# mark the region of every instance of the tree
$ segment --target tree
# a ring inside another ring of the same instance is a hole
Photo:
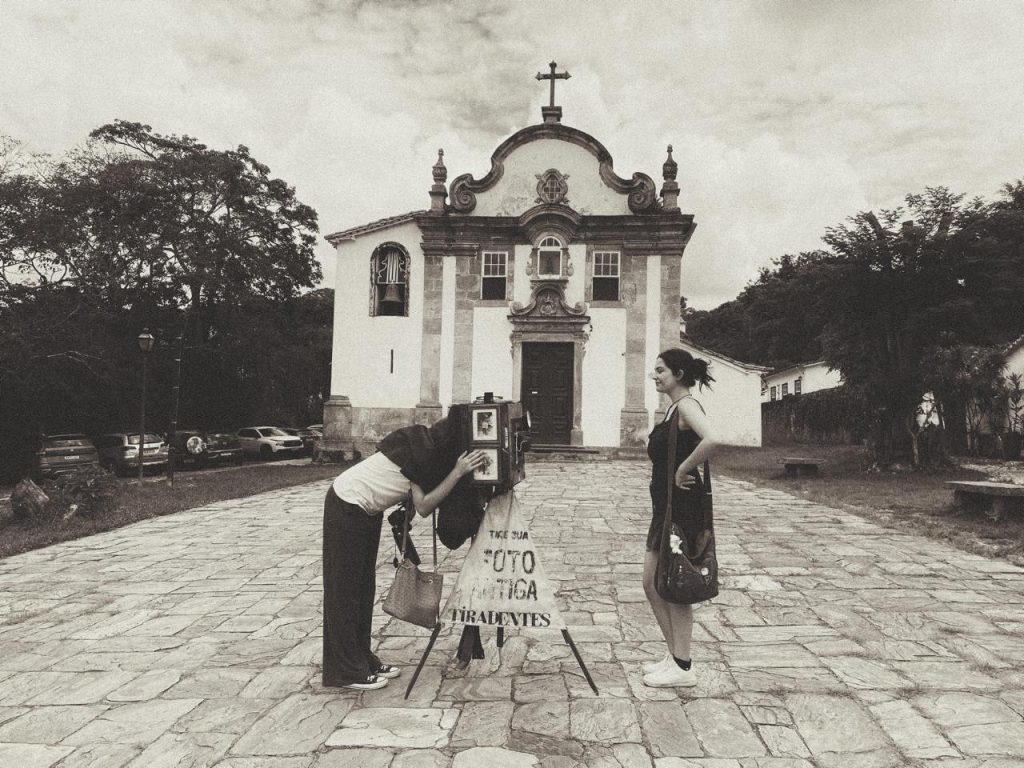
[[[281,393],[273,407],[319,397],[324,376],[322,350],[298,341],[281,319],[302,289],[313,286],[322,276],[313,252],[317,227],[315,211],[296,200],[294,189],[275,177],[243,147],[230,151],[212,150],[189,137],[161,136],[147,126],[122,121],[96,129],[89,144],[58,160],[28,154],[13,140],[0,140],[0,397],[0,433],[17,439],[0,441],[0,473],[25,470],[35,432],[57,430],[98,431],[130,427],[137,408],[137,359],[134,338],[145,325],[163,342],[152,356],[148,406],[154,427],[166,423],[170,408],[174,337],[184,332],[181,415],[235,428],[242,422],[234,417],[268,410],[239,399],[244,367],[233,366],[220,352],[245,347],[254,359],[262,353],[278,362],[262,380],[264,387]],[[312,383],[296,384],[295,372],[309,368]],[[209,401],[224,407],[220,412],[206,406]]]
[[[124,148],[124,152],[113,155],[98,183],[101,206],[93,206],[93,231],[105,247],[103,255],[120,252],[120,288],[159,290],[178,306],[189,308],[195,318],[192,341],[201,342],[209,330],[209,316],[217,306],[253,296],[281,302],[297,294],[299,288],[312,286],[322,277],[313,253],[317,223],[316,211],[297,201],[294,189],[281,180],[269,177],[269,168],[255,160],[244,145],[229,151],[212,150],[188,136],[163,136],[138,123],[120,121],[95,129],[90,137],[108,146]]]
[[[816,275],[820,265],[827,260],[827,253],[809,252],[797,256],[787,255],[775,260],[772,268],[762,269],[757,280],[749,284],[734,301],[726,303],[709,312],[692,312],[687,328],[692,337],[699,343],[734,358],[775,368],[783,368],[798,363],[821,359],[820,335],[825,313],[819,301]]]
[[[942,187],[907,196],[905,209],[858,213],[844,224],[827,230],[824,239],[830,250],[780,257],[732,302],[692,316],[687,328],[696,341],[740,359],[777,367],[824,358],[852,386],[865,394],[874,408],[874,442],[877,463],[888,464],[904,449],[920,460],[918,410],[931,381],[944,375],[935,369],[937,352],[960,345],[991,346],[1009,342],[1024,330],[1024,181],[1006,185],[1000,198],[990,204],[980,199],[968,201]],[[971,415],[952,393],[941,402],[949,426]]]

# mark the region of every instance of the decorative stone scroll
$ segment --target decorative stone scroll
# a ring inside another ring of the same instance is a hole
[[[535,282],[530,303],[525,306],[518,302],[513,302],[510,307],[509,319],[515,327],[538,322],[547,324],[553,321],[575,325],[589,322],[586,305],[580,302],[570,307],[565,298],[564,286],[565,280],[558,279],[542,280]]]
[[[656,213],[661,210],[653,178],[643,173],[634,173],[630,179],[619,177],[614,171],[611,155],[601,143],[587,133],[560,123],[545,123],[524,128],[508,138],[496,149],[491,158],[491,170],[482,178],[477,180],[470,174],[462,174],[453,181],[450,188],[450,209],[457,213],[470,213],[476,208],[476,195],[494,187],[504,174],[504,161],[515,149],[532,141],[543,139],[555,139],[572,143],[589,151],[599,161],[599,175],[606,185],[617,192],[628,195],[628,208],[635,214]]]

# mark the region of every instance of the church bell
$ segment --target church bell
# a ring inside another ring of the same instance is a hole
[[[388,283],[384,295],[381,299],[381,304],[401,304],[402,300],[398,291],[398,287],[396,283]]]

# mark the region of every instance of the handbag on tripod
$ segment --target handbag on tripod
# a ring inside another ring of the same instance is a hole
[[[658,595],[668,602],[683,604],[692,604],[707,600],[718,595],[718,565],[716,556],[713,522],[713,501],[709,461],[705,461],[699,501],[700,527],[692,540],[683,529],[673,522],[673,500],[675,493],[680,492],[674,484],[675,469],[674,462],[678,437],[678,416],[674,412],[670,419],[668,441],[666,509],[655,576],[655,587]],[[678,551],[672,551],[672,535],[678,536]]]
[[[410,523],[409,518],[414,512],[414,506],[410,498],[404,505],[403,527],[401,548],[402,560],[398,565],[393,582],[382,604],[383,611],[401,620],[427,628],[433,628],[437,623],[443,584],[443,574],[421,570],[418,566],[418,556],[415,563],[409,556],[408,541]],[[437,567],[436,533],[435,531],[434,550],[434,567]]]

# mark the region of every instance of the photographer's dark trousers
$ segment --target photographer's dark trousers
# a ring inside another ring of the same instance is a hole
[[[371,651],[370,642],[375,586],[376,563],[382,524],[382,514],[369,514],[360,507],[341,500],[332,487],[328,492],[324,507],[323,540],[323,685],[338,686],[363,681],[380,666],[380,660]]]

